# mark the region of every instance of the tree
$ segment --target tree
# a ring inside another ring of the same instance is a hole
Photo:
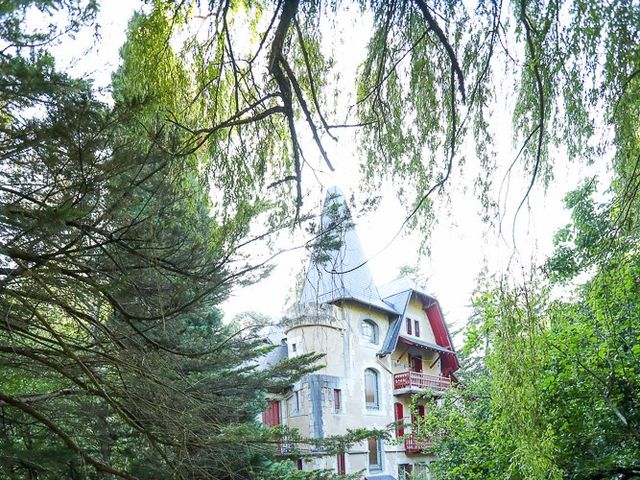
[[[96,100],[90,83],[59,73],[46,48],[55,31],[30,36],[21,31],[28,8],[63,9],[70,15],[70,31],[93,19],[94,3],[64,2],[20,2],[3,7],[1,67],[4,76],[0,86],[2,121],[0,132],[0,309],[4,315],[0,330],[0,406],[2,410],[0,470],[7,478],[221,478],[245,476],[268,455],[271,433],[255,423],[265,389],[281,388],[313,368],[314,354],[257,371],[256,360],[268,350],[253,331],[238,331],[222,322],[216,307],[235,278],[257,271],[237,254],[239,246],[246,241],[250,221],[264,211],[264,204],[243,200],[230,204],[225,216],[212,216],[208,185],[199,172],[199,155],[174,156],[163,147],[181,142],[182,131],[153,120],[157,99],[129,96],[126,73],[119,78],[120,97],[113,108]]]
[[[180,152],[206,147],[211,155],[211,171],[220,172],[230,165],[235,169],[233,179],[216,174],[213,181],[229,195],[271,198],[299,215],[304,197],[303,170],[313,168],[312,155],[317,154],[328,170],[333,168],[325,145],[346,129],[357,131],[365,157],[361,163],[369,193],[375,192],[384,177],[403,179],[398,193],[410,207],[407,221],[430,216],[430,197],[464,169],[479,173],[476,184],[486,210],[496,203],[491,183],[497,160],[493,157],[491,113],[497,98],[514,97],[514,129],[520,152],[513,164],[520,160],[530,177],[516,210],[520,210],[537,180],[548,181],[559,156],[590,161],[598,159],[612,146],[618,171],[633,172],[638,153],[636,95],[640,62],[636,46],[638,6],[631,2],[602,3],[587,1],[547,2],[482,2],[472,5],[456,2],[336,2],[285,0],[276,3],[222,1],[203,3],[157,1],[135,39],[146,66],[137,72],[139,84],[150,91],[172,85],[180,92],[173,98],[179,105],[166,105],[165,116],[192,135]],[[332,58],[328,41],[349,5],[359,9],[360,28],[371,19],[368,49],[358,74],[356,98],[346,98],[332,78]],[[156,68],[167,55],[188,60],[180,72]],[[461,145],[469,140],[476,146],[466,167]],[[428,234],[428,222],[413,222]],[[196,118],[208,118],[204,125]]]
[[[595,204],[592,198],[594,187],[592,182],[567,195],[567,204],[572,210],[573,222],[558,233],[556,253],[548,261],[545,273],[555,281],[566,283],[568,279],[581,278],[569,300],[550,300],[549,293],[552,289],[549,280],[541,279],[515,287],[500,286],[479,296],[475,304],[477,315],[467,332],[466,350],[472,352],[463,379],[464,391],[457,392],[429,417],[427,431],[437,434],[439,456],[434,468],[437,478],[472,478],[480,472],[483,478],[553,478],[618,479],[636,478],[640,473],[640,405],[637,400],[640,331],[638,293],[637,217],[617,208],[617,203]]]
[[[357,97],[329,112],[336,93],[328,79],[332,61],[323,44],[323,23],[337,20],[345,3],[298,0],[194,3],[156,1],[133,21],[122,68],[114,80],[115,108],[97,102],[89,84],[57,72],[45,45],[59,32],[24,33],[22,29],[29,8],[67,12],[70,31],[93,21],[96,3],[63,0],[13,2],[1,7],[0,143],[2,147],[0,300],[5,317],[0,330],[0,352],[5,372],[0,399],[7,414],[3,439],[3,467],[9,476],[83,476],[87,470],[122,476],[217,475],[235,470],[225,456],[207,457],[211,445],[244,445],[252,403],[267,374],[255,372],[246,364],[262,350],[254,343],[238,342],[211,310],[224,295],[228,284],[251,267],[230,267],[254,217],[265,214],[273,228],[305,219],[303,173],[311,151],[304,146],[305,131],[328,169],[333,167],[324,144],[344,128],[356,128],[365,154],[363,169],[373,190],[386,175],[404,179],[398,194],[410,204],[407,220],[427,230],[431,200],[463,167],[460,145],[472,137],[480,172],[478,184],[485,206],[491,205],[491,126],[488,113],[500,91],[494,84],[502,67],[517,80],[509,91],[516,99],[514,118],[523,163],[531,178],[517,208],[519,212],[536,180],[549,178],[557,144],[572,157],[594,159],[612,146],[615,160],[616,227],[632,240],[638,181],[638,91],[639,85],[638,6],[631,2],[480,2],[472,8],[458,2],[357,2],[363,16],[373,19],[369,47],[357,80]],[[554,327],[567,336],[594,316],[610,312],[586,292],[577,304],[547,306],[546,297],[524,288],[492,298],[499,310],[492,361],[504,360],[507,367],[490,381],[492,398],[509,408],[496,411],[494,440],[505,434],[501,459],[516,453],[515,475],[538,475],[542,466],[533,464],[540,450],[546,466],[582,474],[588,460],[571,470],[554,446],[573,444],[553,418],[533,416],[525,406],[559,408],[545,392],[553,387],[516,364],[521,355],[535,368],[552,369],[540,345],[558,345]],[[589,329],[571,338],[592,339],[581,358],[604,412],[602,427],[625,425],[623,450],[603,453],[610,474],[633,474],[635,404],[628,401],[635,388],[628,352],[617,343],[633,309],[633,269],[621,270],[635,250],[619,248],[618,264],[599,264],[592,291],[602,295],[609,280],[625,280],[613,299],[612,343],[603,347]],[[204,432],[199,422],[215,394],[191,387],[204,374],[245,387],[239,410]],[[596,143],[592,138],[602,111],[613,134]],[[525,435],[513,431],[505,412],[517,412]],[[273,375],[284,383],[292,371],[284,367]],[[188,349],[204,332],[209,333],[198,351]],[[506,389],[516,380],[527,387],[518,393]],[[558,361],[561,375],[576,364]],[[204,30],[193,31],[194,22],[204,22]],[[560,353],[564,360],[583,350]],[[32,462],[33,449],[46,453]],[[354,114],[340,121],[348,105]],[[132,456],[149,461],[132,465]],[[247,29],[256,39],[245,42]],[[208,198],[211,187],[219,201]],[[546,442],[532,444],[539,434]]]

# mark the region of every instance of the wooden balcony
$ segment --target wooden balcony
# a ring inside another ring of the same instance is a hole
[[[414,393],[424,389],[430,389],[438,392],[442,392],[451,386],[451,379],[446,377],[410,371],[406,371],[394,374],[394,394]]]
[[[404,440],[404,446],[406,454],[415,454],[419,453],[424,449],[432,446],[433,443],[425,440],[417,438],[413,435],[407,435]]]

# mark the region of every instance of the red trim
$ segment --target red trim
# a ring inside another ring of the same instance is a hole
[[[269,400],[267,408],[262,414],[262,420],[264,424],[271,426],[276,426],[281,424],[280,416],[280,402],[277,400]]]
[[[434,300],[427,306],[423,301],[423,307],[428,319],[436,340],[436,344],[453,351],[453,344],[445,323],[441,309],[438,302]],[[441,355],[441,371],[444,376],[449,376],[454,372],[459,369],[459,364],[455,355]]]
[[[409,355],[409,370],[413,372],[422,373],[422,368],[423,364],[421,356],[417,356]]]
[[[334,389],[334,407],[336,412],[340,411],[341,409],[341,390],[339,389]]]
[[[408,371],[394,374],[394,389],[397,390],[406,388],[413,389],[413,388],[420,389],[428,388],[439,391],[443,391],[450,387],[452,383],[451,378],[442,376]]]
[[[413,434],[406,437],[404,442],[405,450],[407,454],[419,453],[425,448],[431,447],[433,445],[432,442],[416,437]]]
[[[404,426],[400,423],[403,422],[404,416],[403,405],[400,403],[394,403],[394,416],[396,424],[396,437],[400,437],[404,435]]]
[[[337,474],[342,475],[346,474],[345,458],[345,454],[343,453],[338,453],[337,456]]]

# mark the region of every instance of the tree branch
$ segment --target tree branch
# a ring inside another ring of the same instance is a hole
[[[431,30],[433,30],[448,56],[458,81],[458,87],[461,94],[462,102],[466,104],[466,94],[465,90],[464,77],[455,53],[445,34],[429,10],[429,8],[424,0],[414,0],[420,10]]]

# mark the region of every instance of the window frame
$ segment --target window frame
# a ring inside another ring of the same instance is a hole
[[[412,325],[413,321],[411,318],[407,317],[406,320],[406,326],[407,334],[409,335],[413,335],[412,330]]]
[[[380,376],[378,371],[372,368],[366,368],[364,371],[364,389],[365,405],[368,410],[380,410],[380,402],[379,379]],[[373,401],[368,401],[367,378],[372,378],[373,384]]]
[[[396,424],[395,427],[395,433],[396,437],[403,437],[405,432],[404,427],[404,405],[399,402],[394,402],[394,419]]]
[[[302,403],[301,399],[300,390],[293,391],[291,396],[286,399],[287,402],[288,412],[289,416],[294,416],[302,414]]]
[[[366,340],[366,344],[378,345],[379,341],[379,328],[376,322],[370,319],[366,318],[367,319],[362,319],[360,323],[360,327],[361,337]],[[370,327],[372,334],[371,336],[365,334],[365,327]]]
[[[399,464],[398,465],[398,480],[410,480],[413,472],[413,464],[409,463],[401,463]]]
[[[342,411],[342,390],[340,389],[335,388],[333,389],[334,411],[336,413],[341,413]]]
[[[420,323],[418,319],[414,320],[414,336],[418,337],[419,339],[420,335]]]
[[[423,359],[421,355],[410,355],[409,353],[408,357],[409,363],[409,370],[412,372],[419,373],[423,373]]]
[[[372,437],[367,437],[367,444],[368,460],[367,458],[368,466],[368,470],[371,472],[383,471],[382,449],[382,442],[380,438]],[[377,463],[371,463],[372,449],[372,440],[375,441],[375,451]]]
[[[345,475],[346,473],[346,464],[345,453],[343,452],[338,452],[336,456],[337,466],[336,470],[338,475]]]

